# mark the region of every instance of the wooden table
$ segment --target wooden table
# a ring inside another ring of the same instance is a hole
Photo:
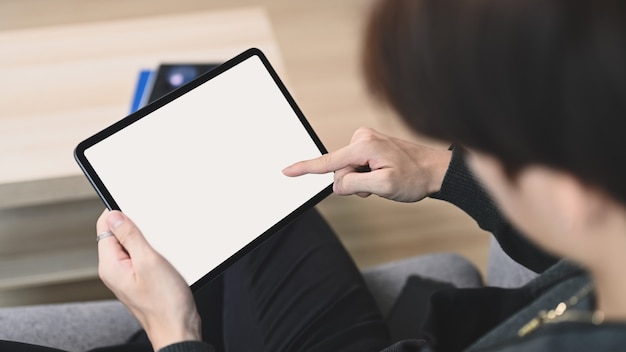
[[[79,141],[127,114],[139,70],[156,67],[161,62],[217,62],[225,60],[252,46],[262,48],[274,66],[280,67],[281,61],[269,21],[261,8],[246,9],[91,24],[0,32],[0,75],[3,85],[0,101],[0,166],[0,208],[37,204],[92,196],[93,192],[87,184],[72,156],[73,149]]]
[[[0,234],[0,289],[9,289],[89,278],[96,276],[94,233],[95,207],[99,212],[103,207],[73,158],[73,148],[83,139],[127,115],[139,70],[154,68],[161,62],[221,62],[252,46],[262,49],[280,75],[284,76],[280,54],[266,13],[260,7],[240,9],[73,25],[16,30],[0,32],[0,76],[3,82],[0,97]]]

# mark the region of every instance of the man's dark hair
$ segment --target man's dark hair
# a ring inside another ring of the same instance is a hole
[[[626,205],[626,165],[626,148],[623,144],[626,127],[626,0],[382,0],[375,4],[368,22],[363,53],[363,65],[367,84],[374,94],[395,109],[410,126],[420,133],[488,153],[499,159],[511,178],[523,167],[533,164],[544,165],[571,173],[584,182],[600,189]]]

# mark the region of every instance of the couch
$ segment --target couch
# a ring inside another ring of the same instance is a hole
[[[139,325],[119,301],[113,300],[0,308],[0,340],[18,341],[47,346],[69,351],[83,351],[96,347],[122,343],[139,329]],[[453,253],[441,253],[417,256],[399,260],[363,270],[364,279],[370,288],[383,315],[388,313],[409,276],[416,275],[452,284],[457,287],[479,287],[485,285],[503,287],[514,287],[522,285],[537,275],[514,262],[502,251],[497,242],[492,240],[490,251],[486,277],[482,277],[480,273],[473,264],[463,257]]]

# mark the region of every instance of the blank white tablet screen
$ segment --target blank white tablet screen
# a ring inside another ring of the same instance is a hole
[[[252,56],[237,65],[85,150],[85,156],[121,210],[137,224],[153,247],[168,259],[191,285],[236,252],[331,184],[333,180],[332,174],[310,175],[294,178],[285,177],[280,170],[296,161],[321,156],[320,151],[258,56]]]

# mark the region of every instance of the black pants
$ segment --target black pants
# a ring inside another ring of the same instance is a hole
[[[379,351],[391,343],[387,326],[380,315],[358,269],[330,227],[314,209],[304,214],[278,234],[227,270],[224,275],[196,293],[197,306],[202,318],[204,339],[221,351]],[[150,351],[150,345],[138,338],[136,343],[119,346],[103,347],[97,351]],[[12,345],[9,350],[16,351],[43,352],[49,350],[27,345]],[[0,350],[4,350],[0,341]]]

